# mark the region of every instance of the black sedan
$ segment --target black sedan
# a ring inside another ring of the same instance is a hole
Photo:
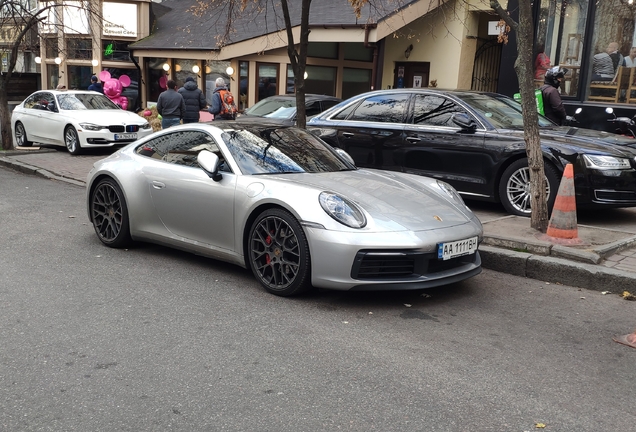
[[[417,89],[394,89],[376,91],[358,95],[311,119],[307,128],[332,145],[347,150],[358,166],[420,174],[444,180],[454,186],[465,198],[500,202],[510,214],[530,215],[529,172],[523,133],[523,122],[520,105],[512,99],[498,94],[463,91],[448,91]],[[553,205],[563,170],[568,162],[574,166],[577,207],[636,207],[636,140],[593,130],[557,126],[544,117],[539,116],[541,143],[544,157],[549,209]]]
[[[245,110],[241,117],[248,118],[252,117],[259,118],[267,118],[288,125],[295,125],[297,109],[296,106],[296,94],[287,94],[268,97],[261,100],[251,107]],[[313,94],[305,94],[305,101],[306,115],[308,119],[332,107],[341,102],[341,99],[332,96]]]

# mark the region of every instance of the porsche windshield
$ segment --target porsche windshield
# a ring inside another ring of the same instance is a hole
[[[259,174],[294,173],[313,173],[330,172],[355,169],[355,166],[348,164],[337,156],[331,148],[319,139],[302,129],[281,127],[274,127],[228,130],[223,134],[223,138],[230,152],[244,174],[252,175]]]
[[[523,121],[521,109],[521,105],[513,99],[507,98],[497,98],[482,94],[465,94],[461,96],[462,100],[469,105],[490,123],[495,129],[523,129]],[[539,126],[544,127],[555,126],[551,121],[539,114]]]

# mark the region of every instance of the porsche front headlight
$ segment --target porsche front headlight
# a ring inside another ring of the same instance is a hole
[[[330,192],[322,192],[319,196],[319,201],[324,211],[334,219],[342,224],[352,228],[363,228],[366,224],[366,219],[361,209],[355,204],[349,200],[334,193]]]
[[[583,159],[587,168],[590,168],[602,170],[615,170],[630,169],[631,167],[629,159],[610,156],[590,155],[584,154]]]

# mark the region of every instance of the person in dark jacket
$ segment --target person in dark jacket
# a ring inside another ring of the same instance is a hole
[[[91,83],[88,87],[89,92],[90,91],[96,91],[103,94],[104,93],[103,89],[102,84],[98,82],[98,80],[97,76],[93,75],[91,78]]]
[[[566,119],[567,115],[558,89],[563,81],[566,71],[556,65],[545,73],[544,84],[541,88],[544,108],[544,115],[558,125],[562,125]]]
[[[185,113],[186,109],[185,103],[183,97],[176,90],[176,82],[173,80],[168,80],[167,85],[167,90],[160,94],[156,104],[157,111],[162,117],[162,129],[179,124]]]
[[[205,97],[201,89],[199,89],[193,77],[187,77],[184,86],[179,89],[178,93],[182,95],[186,106],[185,113],[183,117],[183,123],[199,122],[199,110],[206,108],[207,104]]]

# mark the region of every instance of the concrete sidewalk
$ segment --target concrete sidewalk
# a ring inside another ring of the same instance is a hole
[[[553,283],[558,283],[617,294],[628,291],[636,295],[636,234],[594,226],[578,225],[580,245],[560,245],[558,240],[543,235],[530,228],[530,219],[515,216],[493,217],[476,212],[484,227],[484,240],[480,248],[484,268]],[[63,150],[41,149],[36,147],[0,153],[0,164],[19,171],[84,187],[86,178],[94,162],[112,153],[112,148],[85,155],[71,156]]]

